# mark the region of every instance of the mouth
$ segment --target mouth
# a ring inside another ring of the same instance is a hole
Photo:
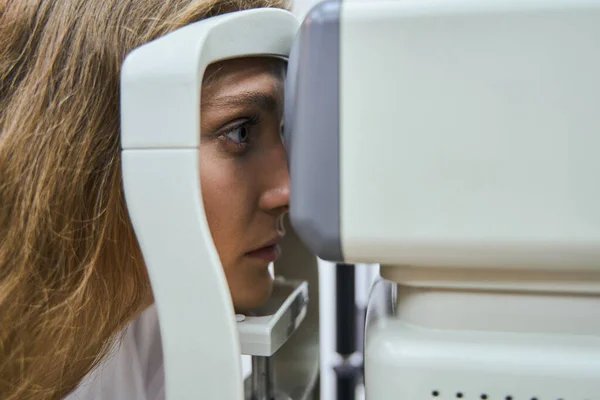
[[[281,255],[281,249],[280,242],[283,236],[277,236],[276,238],[268,242],[261,247],[246,253],[246,256],[253,258],[259,259],[270,263],[276,261]]]

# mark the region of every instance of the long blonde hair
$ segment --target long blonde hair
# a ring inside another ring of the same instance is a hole
[[[108,348],[122,328],[152,302],[151,290],[137,242],[127,212],[122,191],[119,151],[119,72],[124,56],[134,48],[192,22],[223,13],[257,7],[288,7],[284,0],[0,0],[0,398],[4,400],[21,399],[55,399],[65,397],[104,356]]]

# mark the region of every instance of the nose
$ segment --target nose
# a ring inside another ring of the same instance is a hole
[[[259,207],[267,212],[279,215],[284,214],[289,210],[290,192],[290,178],[287,163],[287,155],[282,142],[271,150],[266,164],[263,177],[266,183],[265,188],[261,195],[259,203]]]

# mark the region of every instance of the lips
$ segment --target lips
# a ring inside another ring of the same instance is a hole
[[[261,247],[246,253],[247,256],[258,259],[268,262],[272,262],[276,260],[280,257],[281,253],[281,247],[279,244],[282,238],[283,237],[279,236],[274,239],[266,243]]]

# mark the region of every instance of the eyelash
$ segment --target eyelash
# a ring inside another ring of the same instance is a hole
[[[225,141],[227,145],[231,145],[235,147],[237,151],[241,151],[246,149],[249,144],[250,139],[250,135],[248,139],[248,142],[244,143],[238,143],[234,141],[227,136],[228,135],[236,130],[244,127],[248,129],[259,124],[259,116],[253,116],[234,126],[230,128],[226,131],[220,135],[220,138]]]

